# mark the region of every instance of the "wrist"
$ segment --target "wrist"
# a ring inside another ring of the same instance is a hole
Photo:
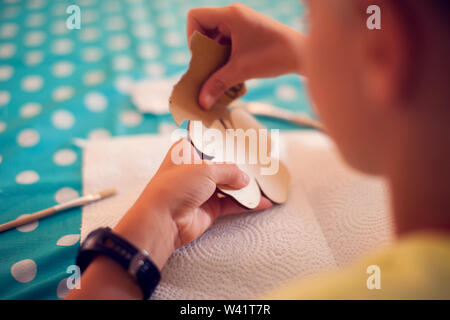
[[[140,249],[146,250],[149,254],[151,259],[160,271],[164,265],[175,249],[175,242],[178,236],[176,225],[173,221],[169,212],[163,208],[157,206],[145,207],[141,206],[138,200],[130,209],[113,230],[115,232],[129,241],[134,245]]]
[[[289,32],[286,32],[287,51],[291,53],[292,55],[289,60],[292,62],[290,70],[290,73],[295,73],[300,75],[304,75],[304,57],[306,37],[305,35],[295,30],[288,27],[290,29]]]

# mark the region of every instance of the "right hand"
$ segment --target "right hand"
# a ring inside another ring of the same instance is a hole
[[[199,95],[199,103],[203,108],[208,109],[214,104],[224,91],[236,84],[254,78],[273,77],[288,73],[302,73],[302,56],[304,35],[287,26],[265,16],[252,9],[240,4],[234,4],[230,6],[217,8],[200,8],[190,10],[188,14],[187,29],[188,40],[193,32],[197,31],[210,37],[221,43],[231,43],[232,48],[230,57],[227,63],[213,74],[203,85]]]

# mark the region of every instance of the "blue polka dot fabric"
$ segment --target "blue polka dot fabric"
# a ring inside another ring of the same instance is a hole
[[[158,133],[174,122],[170,114],[141,114],[133,103],[129,92],[130,84],[141,79],[165,79],[182,73],[186,70],[190,57],[186,42],[185,29],[187,11],[193,7],[229,5],[232,1],[168,0],[0,0],[0,223],[70,200],[82,194],[82,152],[74,143],[75,139],[103,139],[114,136]],[[69,275],[67,268],[74,264],[80,237],[81,209],[77,208],[0,234],[0,299],[62,299],[67,292],[66,280]],[[294,74],[273,79],[252,81],[244,100],[268,102],[280,107],[312,115],[302,82]],[[243,3],[269,16],[298,29],[303,8],[294,0],[258,0],[248,0]],[[71,5],[78,5],[81,13],[81,29],[69,29],[66,24],[69,14],[66,10]],[[291,124],[267,118],[261,120],[268,128],[294,129]]]

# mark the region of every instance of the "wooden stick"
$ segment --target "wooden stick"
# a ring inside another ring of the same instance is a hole
[[[24,225],[32,222],[52,215],[58,212],[66,210],[70,208],[81,206],[106,198],[115,194],[117,190],[113,189],[107,189],[97,193],[89,194],[52,207],[24,216],[11,221],[0,225],[0,232],[4,232],[4,231]]]

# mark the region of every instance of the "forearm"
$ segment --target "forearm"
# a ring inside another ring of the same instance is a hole
[[[170,219],[170,215],[160,212],[149,212],[143,213],[149,209],[139,207],[139,203],[136,203],[129,211],[114,229],[115,232],[130,242],[138,248],[146,250],[157,267],[160,271],[174,250],[175,227]],[[142,292],[136,281],[129,275],[125,269],[116,262],[109,258],[104,256],[96,257],[83,274],[81,278],[81,288],[72,290],[65,299],[142,299]]]

